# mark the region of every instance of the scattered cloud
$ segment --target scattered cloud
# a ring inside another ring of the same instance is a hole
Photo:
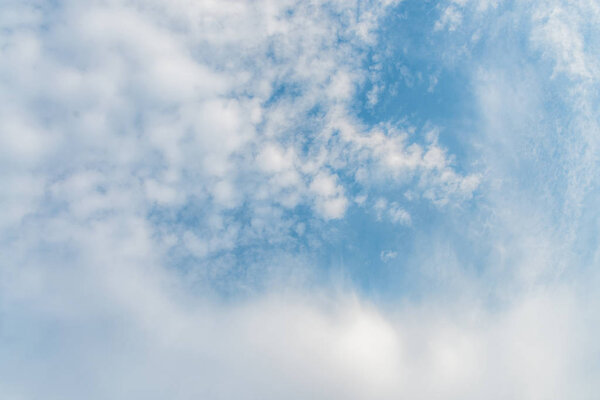
[[[76,1],[6,0],[0,6],[0,359],[0,398],[49,398],[241,398],[455,399],[558,398],[592,399],[598,391],[597,305],[598,223],[598,63],[600,7],[593,1],[444,1],[435,6],[393,1],[280,1],[94,0],[83,5]],[[388,31],[399,22],[419,25],[401,41]]]

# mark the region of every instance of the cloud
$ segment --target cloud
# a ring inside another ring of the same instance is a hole
[[[267,1],[107,0],[46,2],[5,0],[0,17],[0,312],[0,398],[265,398],[432,399],[593,398],[597,392],[596,283],[598,211],[597,26],[599,11],[594,2],[449,1],[409,22],[428,31],[401,49],[413,63],[396,57],[398,36],[381,37],[411,7],[394,1]],[[405,112],[388,89],[395,79],[404,79],[416,112]],[[431,56],[415,50],[414,42],[433,47]],[[385,74],[392,63],[404,76],[390,78]],[[421,95],[417,81],[431,77]],[[445,109],[444,96],[452,98],[453,108]],[[385,107],[394,110],[390,118],[381,117]]]
[[[69,1],[55,5],[7,3],[8,17],[4,20],[2,76],[4,115],[1,139],[7,156],[0,173],[22,191],[3,189],[2,196],[12,209],[2,220],[6,230],[18,229],[27,216],[43,220],[59,210],[61,218],[100,219],[109,214],[160,216],[153,228],[177,240],[172,242],[174,254],[181,254],[188,237],[222,237],[226,233],[202,222],[202,215],[215,214],[226,220],[233,213],[264,226],[268,224],[280,228],[255,230],[258,225],[241,224],[237,242],[242,248],[252,242],[257,246],[294,237],[293,230],[284,231],[307,217],[312,224],[343,218],[353,205],[347,198],[362,187],[386,186],[390,181],[405,185],[407,177],[419,179],[421,196],[439,205],[466,200],[477,187],[472,178],[453,171],[449,155],[436,143],[418,145],[402,130],[389,124],[372,129],[353,116],[352,103],[367,74],[363,67],[369,47],[376,45],[376,27],[394,2],[365,4],[361,7],[335,1],[306,4],[297,2],[261,3],[157,2],[96,1],[85,7]],[[306,206],[311,211],[300,218],[297,210]],[[396,213],[396,220],[408,219]],[[74,190],[69,186],[81,181]]]
[[[274,293],[240,301],[220,303],[182,289],[176,278],[153,263],[151,242],[141,221],[120,221],[121,233],[104,224],[97,229],[94,237],[79,236],[73,239],[87,251],[76,262],[53,264],[54,272],[33,262],[11,277],[3,276],[4,310],[3,341],[11,345],[2,347],[3,364],[3,393],[18,398],[70,398],[86,395],[92,398],[159,398],[169,394],[177,398],[204,397],[229,399],[247,396],[266,398],[357,398],[390,399],[402,396],[433,399],[526,398],[569,396],[592,398],[597,389],[584,372],[595,363],[593,310],[580,307],[586,287],[563,286],[533,290],[515,298],[507,305],[493,311],[468,296],[444,302],[433,298],[418,305],[376,306],[345,290],[333,295],[320,289]],[[44,346],[32,356],[22,357],[34,346]],[[31,374],[38,376],[31,385]]]
[[[380,255],[380,257],[383,262],[387,262],[392,260],[396,258],[398,254],[394,251],[389,250],[387,251],[382,251]]]

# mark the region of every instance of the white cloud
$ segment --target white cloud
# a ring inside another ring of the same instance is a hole
[[[394,251],[390,250],[385,250],[380,253],[380,259],[384,262],[388,262],[394,259],[398,256],[398,253]]]
[[[585,39],[580,29],[589,23],[600,20],[600,8],[594,3],[585,2],[575,5],[557,1],[547,1],[533,11],[531,16],[533,27],[531,38],[534,45],[547,56],[553,59],[555,63],[555,73],[565,73],[574,78],[592,79],[597,80],[600,72],[596,57],[586,51]]]
[[[309,188],[314,195],[317,209],[325,218],[339,218],[344,215],[348,202],[344,194],[344,190],[337,182],[336,176],[321,171],[314,179],[311,183]]]
[[[266,144],[258,156],[258,161],[261,168],[268,172],[279,172],[283,170],[288,170],[293,167],[294,157],[293,151],[284,152],[279,146],[272,144]]]
[[[306,267],[294,269],[289,256],[260,254],[262,247],[281,245],[283,250],[323,245],[310,224],[344,217],[353,203],[373,208],[377,217],[407,226],[414,222],[403,204],[379,193],[392,185],[412,203],[424,197],[440,207],[472,197],[483,177],[459,173],[448,153],[432,134],[422,143],[414,139],[418,129],[383,124],[369,128],[353,117],[350,99],[369,74],[363,68],[365,50],[376,43],[376,26],[388,2],[356,2],[99,0],[83,4],[67,0],[54,8],[41,2],[4,2],[0,20],[0,139],[1,211],[0,216],[0,343],[0,397],[31,398],[290,398],[423,399],[592,398],[597,393],[595,299],[585,281],[566,287],[554,282],[547,265],[565,264],[574,225],[552,223],[553,214],[510,185],[510,168],[522,167],[519,149],[527,152],[528,128],[539,126],[532,116],[541,109],[537,80],[488,66],[477,69],[473,82],[489,156],[486,207],[494,208],[480,230],[500,228],[491,238],[492,254],[500,259],[481,275],[510,277],[490,295],[499,307],[484,307],[488,286],[469,281],[467,272],[452,269],[459,258],[427,237],[427,253],[436,261],[434,269],[420,271],[434,282],[467,289],[460,299],[436,297],[419,302],[376,306],[350,291],[337,296],[306,288]],[[586,94],[574,126],[591,128],[584,140],[575,142],[564,164],[571,174],[565,213],[571,218],[596,173],[594,153],[597,147],[594,98],[581,83],[596,82],[597,67],[579,27],[587,9],[594,16],[594,2],[586,2],[574,17],[563,7],[536,11],[531,42],[553,64],[556,76],[563,74],[578,84],[573,94]],[[453,1],[444,12],[439,29],[463,30],[468,1]],[[220,288],[241,296],[224,305],[210,295]],[[374,258],[390,262],[398,252],[376,250]],[[497,2],[477,2],[479,10],[491,11]],[[293,211],[300,204],[309,210],[302,221]],[[239,261],[235,250],[248,248],[248,256]],[[264,287],[264,294],[251,296],[256,287]],[[285,240],[295,235],[303,238],[291,244]],[[276,277],[263,278],[259,267]],[[461,220],[466,231],[474,225]]]
[[[457,29],[460,25],[463,17],[462,12],[453,5],[450,5],[444,9],[441,16],[439,20],[435,23],[434,30],[438,31],[444,29],[446,29],[451,32]]]
[[[152,246],[148,225],[138,220],[122,220],[116,224],[97,223],[92,234],[72,236],[73,243],[86,249],[82,260],[46,260],[46,265],[30,263],[19,270],[2,270],[3,330],[3,340],[11,340],[11,346],[3,347],[0,369],[4,378],[0,391],[25,398],[70,398],[84,395],[90,398],[159,398],[167,394],[174,398],[204,397],[230,399],[245,396],[265,398],[309,398],[390,399],[401,397],[436,399],[488,399],[553,397],[594,398],[597,380],[587,378],[598,351],[592,331],[597,328],[580,289],[556,286],[521,293],[500,309],[490,311],[465,293],[463,300],[431,299],[420,304],[410,303],[384,311],[388,307],[377,307],[346,291],[332,297],[318,290],[272,294],[220,305],[182,288],[177,272],[156,268],[157,249]],[[20,357],[32,345],[48,339],[53,344],[33,359]],[[31,374],[36,375],[36,385],[31,384]],[[76,373],[78,381],[70,379]]]

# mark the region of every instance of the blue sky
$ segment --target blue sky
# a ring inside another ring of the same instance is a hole
[[[425,1],[259,0],[108,0],[76,1],[0,0],[0,331],[0,397],[8,399],[240,399],[551,399],[594,399],[600,388],[599,305],[600,90],[600,7],[594,0],[455,0]]]

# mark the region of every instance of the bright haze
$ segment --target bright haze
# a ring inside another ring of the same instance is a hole
[[[288,400],[478,400],[597,399],[600,392],[600,21],[600,3],[589,0],[0,0],[0,398],[10,400],[120,399]]]

